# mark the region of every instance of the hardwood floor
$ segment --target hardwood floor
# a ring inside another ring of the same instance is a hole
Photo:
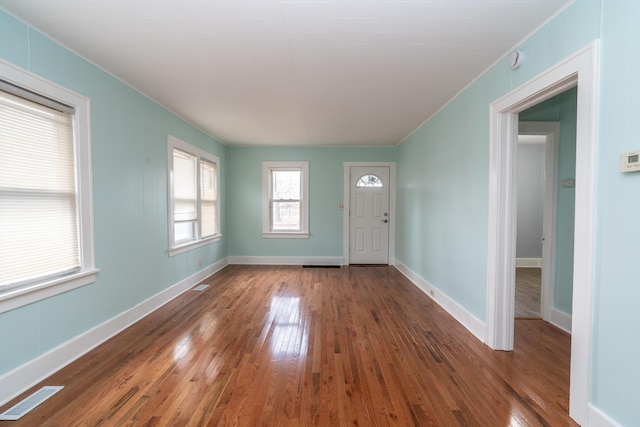
[[[568,400],[570,336],[540,320],[516,320],[515,352],[492,352],[392,267],[344,267],[336,269],[260,266],[229,266],[204,282],[211,286],[203,292],[189,291],[50,377],[31,392],[43,385],[65,385],[64,389],[18,421],[0,422],[0,426],[184,426],[188,425],[283,426],[413,426],[575,426],[568,416]],[[1,407],[2,412],[29,393]]]
[[[516,318],[541,318],[540,310],[541,298],[541,268],[516,267],[515,294],[515,305],[514,309]]]

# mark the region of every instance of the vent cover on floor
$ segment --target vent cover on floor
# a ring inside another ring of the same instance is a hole
[[[193,287],[193,291],[202,291],[206,289],[209,285],[205,284],[203,284],[198,286],[194,288]]]
[[[63,386],[45,386],[9,409],[0,415],[0,420],[17,420],[45,401],[63,388]]]

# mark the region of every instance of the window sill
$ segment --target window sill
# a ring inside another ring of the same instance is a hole
[[[38,283],[18,287],[4,291],[0,289],[0,313],[2,313],[57,295],[95,282],[97,273],[99,269],[94,269],[82,271],[62,277]]]
[[[217,235],[213,236],[203,239],[197,241],[191,242],[174,247],[169,249],[169,256],[174,256],[191,250],[200,247],[216,242],[221,240],[222,234]]]
[[[262,235],[263,238],[272,238],[287,239],[285,238],[294,239],[298,239],[309,238],[309,232],[263,232]]]

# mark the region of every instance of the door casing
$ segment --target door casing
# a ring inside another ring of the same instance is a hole
[[[591,354],[594,265],[594,181],[598,95],[599,42],[596,40],[497,100],[490,105],[490,130],[489,215],[487,261],[486,335],[487,345],[496,350],[513,350],[514,302],[513,288],[509,282],[514,280],[513,275],[515,260],[514,158],[518,129],[518,113],[573,87],[578,86],[576,133],[576,165],[574,251],[569,415],[582,426],[588,423],[589,409]]]

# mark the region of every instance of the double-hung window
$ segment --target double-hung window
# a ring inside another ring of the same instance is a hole
[[[1,62],[0,67],[0,313],[95,281],[95,268],[93,246],[89,128],[89,100],[83,97],[9,64]]]
[[[216,240],[220,237],[219,226],[219,158],[201,149],[172,136],[168,137],[170,172],[169,217],[170,254],[174,255]]]
[[[309,238],[308,219],[308,200],[309,196],[308,183],[308,161],[264,161],[263,166],[263,237],[270,238]]]

